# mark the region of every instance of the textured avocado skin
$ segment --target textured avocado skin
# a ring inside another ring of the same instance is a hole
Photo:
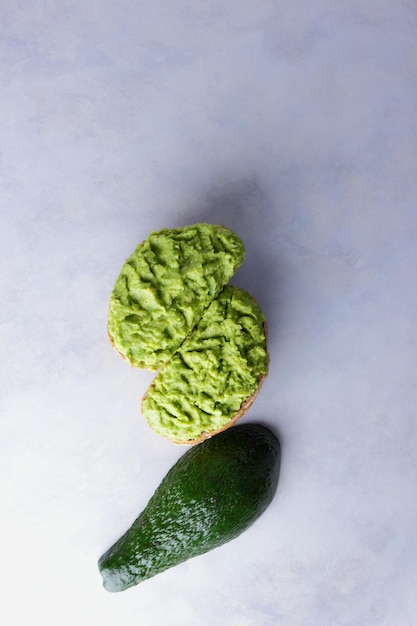
[[[114,592],[122,591],[188,559],[213,549],[238,536],[256,520],[271,502],[276,490],[280,465],[280,445],[278,439],[267,427],[257,424],[243,424],[231,428],[189,449],[169,471],[143,511],[130,528],[99,560],[99,568],[105,589]]]

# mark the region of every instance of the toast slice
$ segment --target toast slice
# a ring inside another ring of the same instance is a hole
[[[226,286],[206,310],[198,324],[152,382],[142,401],[142,412],[148,423],[154,431],[176,443],[195,444],[233,425],[250,407],[257,395],[268,371],[268,355],[265,317],[255,299],[244,290],[230,285]]]
[[[245,254],[243,243],[233,231],[221,225],[199,223],[189,226],[152,232],[146,240],[140,244],[124,264],[111,292],[108,319],[108,335],[113,346],[132,366],[156,371],[169,360],[201,318],[205,310],[218,295],[244,260]]]

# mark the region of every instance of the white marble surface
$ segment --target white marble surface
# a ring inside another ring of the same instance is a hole
[[[44,0],[3,0],[0,6],[0,100],[1,382],[1,612],[3,624],[165,626],[412,626],[417,620],[417,430],[416,426],[417,386],[417,245],[417,49],[416,4],[411,0],[281,0],[176,0]],[[153,375],[131,370],[110,348],[105,334],[108,296],[123,260],[151,230],[203,220],[226,223],[242,235],[248,255],[234,282],[254,292],[269,318],[271,374],[246,420],[263,421],[279,432],[284,449],[278,494],[267,512],[241,538],[119,594],[105,593],[95,565],[100,554],[129,526],[170,466],[185,450],[155,436],[140,417],[139,400]]]

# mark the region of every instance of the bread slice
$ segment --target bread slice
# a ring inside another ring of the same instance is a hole
[[[231,427],[242,417],[243,417],[255,400],[266,377],[267,373],[259,376],[258,380],[258,384],[255,390],[241,405],[239,410],[221,427],[217,429],[207,430],[202,431],[199,437],[192,439],[186,439],[184,440],[166,435],[162,435],[166,438],[177,444],[187,444],[192,445],[197,444]],[[148,395],[147,391],[143,398],[143,402],[145,401]]]
[[[142,412],[149,425],[159,434],[177,443],[195,444],[229,427],[245,414],[257,396],[268,371],[268,358],[266,324],[265,317],[253,297],[244,290],[233,286],[226,286],[204,313],[199,323],[152,382],[142,401]]]
[[[111,292],[108,319],[108,335],[113,346],[132,366],[156,371],[170,360],[172,356],[201,318],[205,310],[216,297],[244,260],[245,254],[243,243],[233,231],[221,225],[198,223],[189,226],[152,232],[146,240],[140,244],[124,264]]]

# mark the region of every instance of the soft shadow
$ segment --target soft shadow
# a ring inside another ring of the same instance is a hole
[[[222,224],[234,230],[243,241],[246,251],[246,259],[230,282],[245,289],[253,295],[260,305],[267,319],[269,337],[273,342],[278,333],[280,301],[281,271],[278,247],[278,208],[273,205],[269,197],[255,177],[231,183],[223,183],[213,187],[200,202],[200,208],[187,211],[188,223],[197,222],[204,222]],[[268,347],[272,349],[271,340]]]

